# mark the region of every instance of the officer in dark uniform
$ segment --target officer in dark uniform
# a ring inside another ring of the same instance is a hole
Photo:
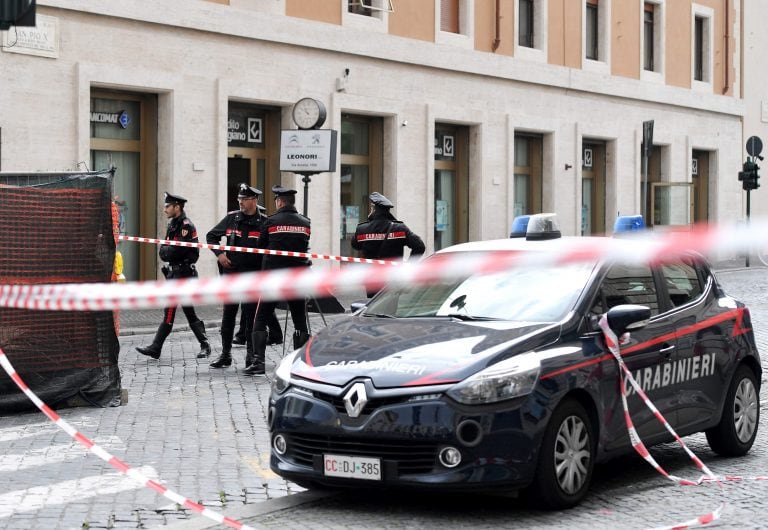
[[[365,259],[378,259],[403,258],[404,247],[408,246],[411,250],[411,256],[421,256],[425,251],[425,246],[421,238],[410,230],[403,222],[396,219],[390,211],[394,204],[377,191],[369,195],[370,209],[368,220],[358,225],[351,243],[352,248],[359,250]],[[372,297],[377,291],[367,291],[368,297]]]
[[[262,217],[259,213],[257,201],[262,191],[245,183],[241,183],[237,196],[240,209],[230,212],[214,227],[206,235],[207,244],[220,244],[222,237],[226,237],[226,246],[257,247],[262,228]],[[257,271],[261,269],[262,256],[256,253],[224,251],[217,249],[213,251],[217,258],[220,273],[225,274]],[[231,351],[237,313],[239,304],[228,304],[224,306],[221,327],[222,353],[210,366],[214,368],[228,367],[232,364]],[[255,303],[241,304],[247,328],[246,338],[249,338],[252,327]],[[246,341],[246,366],[252,363],[253,347],[251,341]]]
[[[169,220],[165,238],[167,240],[198,243],[196,228],[188,218],[183,210],[187,199],[166,192],[164,198],[164,213]],[[176,279],[197,277],[197,272],[194,265],[199,257],[199,249],[195,247],[185,247],[166,245],[159,245],[159,258],[169,264],[160,268],[167,279]],[[169,307],[164,309],[164,318],[158,329],[151,345],[136,348],[139,353],[156,359],[160,357],[163,344],[172,329],[175,317],[176,307]],[[189,323],[190,327],[200,344],[201,350],[197,357],[205,357],[211,354],[211,349],[205,331],[204,323],[197,316],[192,306],[183,306],[182,309]]]
[[[274,312],[269,315],[267,323],[268,329],[268,345],[283,344],[283,336],[281,326]],[[232,343],[235,345],[246,345],[246,330],[247,326],[245,314],[242,310],[241,304],[240,319],[238,329],[234,336]],[[266,217],[266,208],[259,204],[258,207],[259,214],[262,218],[262,222]]]
[[[258,247],[273,250],[291,251],[306,253],[309,247],[310,233],[310,219],[298,213],[295,204],[296,190],[275,186],[271,189],[275,196],[276,213],[264,221]],[[252,339],[254,346],[254,363],[243,372],[249,375],[265,375],[265,352],[267,341],[267,319],[278,303],[274,302],[260,302],[256,315]],[[295,349],[305,344],[309,338],[305,301],[301,299],[287,301],[294,326],[293,345]],[[263,270],[299,267],[306,267],[310,265],[309,259],[283,256],[264,255],[263,262]]]

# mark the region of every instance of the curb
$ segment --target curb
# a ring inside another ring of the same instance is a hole
[[[245,523],[254,528],[267,528],[256,523],[248,523],[247,519],[271,514],[280,511],[295,508],[306,504],[313,503],[338,494],[337,492],[325,491],[305,491],[287,496],[248,505],[240,506],[227,511],[226,516]],[[174,523],[170,525],[163,525],[155,527],[170,530],[202,530],[221,526],[221,524],[199,515],[196,519],[188,521]]]

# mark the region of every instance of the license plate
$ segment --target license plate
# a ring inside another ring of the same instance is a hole
[[[324,475],[326,476],[361,479],[366,480],[381,480],[381,462],[379,458],[357,457],[325,454],[324,457]]]

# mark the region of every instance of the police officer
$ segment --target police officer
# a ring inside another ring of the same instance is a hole
[[[295,196],[298,191],[280,186],[275,186],[271,189],[275,196],[276,213],[266,219],[263,225],[258,247],[273,250],[291,251],[306,253],[309,247],[310,231],[310,219],[298,213],[295,204]],[[267,319],[269,314],[273,312],[278,302],[260,302],[257,311],[252,336],[254,348],[254,362],[243,373],[250,375],[265,375],[265,352],[267,341]],[[304,299],[287,301],[294,327],[293,343],[294,349],[303,346],[309,338]],[[306,258],[269,255],[263,255],[263,270],[310,266],[310,261]]]
[[[207,244],[220,244],[222,237],[226,237],[226,246],[257,247],[262,228],[262,217],[259,213],[257,201],[262,191],[243,182],[239,187],[237,199],[241,209],[230,212],[214,227],[206,235]],[[258,253],[224,251],[216,249],[213,251],[217,258],[220,273],[225,274],[257,271],[261,269],[262,257]],[[222,353],[210,366],[214,368],[229,367],[232,363],[231,352],[238,304],[228,304],[224,306],[221,327]],[[247,333],[245,337],[249,338],[252,327],[255,303],[242,304]],[[246,341],[246,366],[252,363],[253,347],[251,341]]]
[[[425,251],[425,246],[421,238],[410,230],[403,222],[396,219],[390,212],[394,205],[382,194],[375,192],[369,195],[370,205],[368,220],[358,225],[351,243],[352,248],[361,251],[363,257],[367,259],[376,259],[403,258],[404,247],[408,246],[411,250],[411,256],[421,256]],[[372,297],[377,291],[367,291],[368,297]]]
[[[283,344],[283,333],[278,319],[273,311],[268,317],[267,325],[268,327],[268,337],[267,344],[272,345]],[[232,343],[235,345],[246,345],[246,330],[247,326],[245,314],[242,310],[241,304],[240,319],[238,329],[234,336]],[[259,214],[262,218],[262,222],[266,217],[266,208],[259,204],[258,207]]]
[[[167,240],[198,243],[196,228],[183,211],[187,199],[166,192],[164,198],[164,213],[169,220],[165,238]],[[194,265],[199,257],[199,249],[195,247],[184,247],[168,245],[160,245],[159,250],[159,258],[169,264],[160,268],[167,279],[176,279],[197,277],[197,272]],[[164,309],[164,318],[158,329],[151,345],[135,348],[139,353],[156,359],[160,357],[162,347],[173,326],[176,311],[176,307],[169,307]],[[183,306],[182,309],[189,323],[190,327],[200,344],[201,350],[197,357],[207,357],[212,352],[205,331],[204,323],[197,316],[192,306]]]

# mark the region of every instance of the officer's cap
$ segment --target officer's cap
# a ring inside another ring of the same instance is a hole
[[[272,191],[275,195],[275,197],[280,197],[296,195],[297,191],[293,189],[289,189],[278,185],[272,186]]]
[[[177,204],[183,207],[187,201],[187,199],[178,195],[170,194],[172,193],[165,192],[164,197],[164,204],[166,205]]]
[[[372,203],[377,206],[385,208],[391,208],[395,205],[383,195],[378,192],[374,192],[370,194],[369,198]]]
[[[238,198],[246,198],[257,197],[261,195],[262,191],[245,183],[241,183],[239,187]]]

